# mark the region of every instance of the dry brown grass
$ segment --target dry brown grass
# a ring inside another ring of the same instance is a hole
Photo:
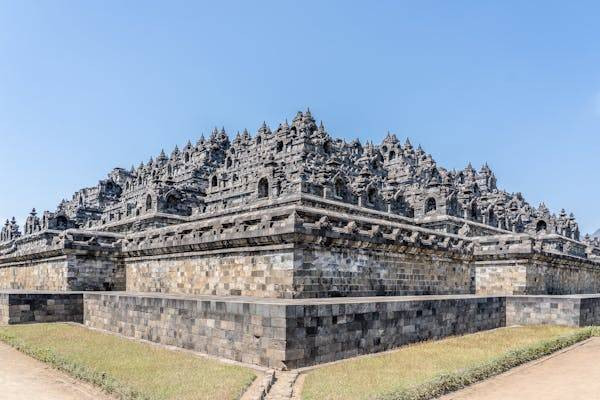
[[[177,400],[220,399],[237,399],[256,377],[254,370],[213,360],[178,351],[174,351],[144,343],[134,341],[70,324],[54,323],[56,324],[35,324],[0,327],[0,339],[28,354],[74,375],[79,378],[96,384],[119,397],[127,399]]]
[[[402,398],[402,392],[433,381],[438,377],[458,372],[489,363],[516,350],[527,348],[561,336],[576,333],[581,329],[556,326],[529,326],[504,328],[462,336],[410,345],[389,353],[354,359],[312,370],[306,376],[302,394],[303,400],[330,400],[373,399],[384,397]]]

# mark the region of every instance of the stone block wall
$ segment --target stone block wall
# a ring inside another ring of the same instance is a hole
[[[127,291],[136,292],[155,292],[181,294],[226,296],[231,295],[290,298],[294,296],[293,278],[294,258],[293,250],[288,246],[273,246],[264,248],[227,250],[200,252],[194,252],[156,256],[129,258],[125,260]]]
[[[473,270],[469,261],[456,256],[453,258],[448,254],[433,251],[417,250],[402,252],[387,251],[383,248],[376,249],[342,248],[311,245],[296,250],[295,255],[294,284],[297,298],[368,296],[426,295],[443,294],[465,294],[474,293]]]
[[[116,258],[87,255],[78,255],[70,254],[61,256],[25,262],[6,264],[0,265],[0,289],[35,290],[58,291],[99,290],[125,290],[125,272],[123,264]]]
[[[396,298],[389,299],[373,298],[363,302],[353,300],[325,303],[312,303],[288,306],[286,364],[289,368],[295,368],[338,360],[359,355],[389,350],[402,345],[430,339],[437,339],[453,335],[471,333],[505,326],[505,299],[501,297],[451,296],[426,296],[422,298],[413,297],[408,299]]]
[[[600,268],[591,262],[571,257],[556,255],[535,255],[529,254],[518,257],[510,258],[502,258],[494,260],[479,260],[474,263],[475,283],[475,293],[485,295],[491,294],[522,295],[559,295],[600,293]]]
[[[169,295],[99,293],[85,292],[85,325],[137,338],[194,350],[239,361],[252,363],[275,368],[295,368],[386,350],[408,343],[505,326],[505,301],[503,297],[451,296],[433,296],[402,298],[331,299],[315,300],[264,300],[229,297],[180,297]]]
[[[547,294],[552,295],[575,294],[587,294],[600,292],[600,267],[589,262],[578,261],[569,257],[544,257],[542,258],[534,258],[528,266],[527,281],[529,289],[528,294]]]
[[[0,323],[19,323],[68,321],[83,322],[87,326],[136,338],[193,350],[237,361],[281,369],[298,368],[396,348],[405,344],[515,325],[548,324],[579,326],[600,324],[600,295],[538,296],[493,296],[459,295],[378,297],[311,299],[267,299],[233,296],[188,296],[161,294],[138,294],[123,292],[72,292],[68,293],[36,292],[0,292]]]
[[[600,296],[585,296],[580,299],[580,326],[589,326],[600,325]]]
[[[306,247],[270,246],[228,251],[194,252],[143,257],[130,257],[125,260],[126,270],[127,291],[203,295],[235,295],[278,298],[302,298],[391,295],[442,294],[464,294],[473,292],[473,270],[468,262],[459,258],[450,258],[441,254],[399,253],[377,250],[333,248],[311,245]]]
[[[583,326],[596,325],[600,324],[600,295],[579,295],[549,296],[539,295],[537,296],[508,296],[506,301],[507,325],[525,325],[548,324],[574,326]]]
[[[0,324],[13,324],[49,322],[83,322],[83,295],[79,293],[40,292],[36,293],[30,292],[0,292]]]
[[[135,338],[193,350],[238,361],[282,369],[285,358],[286,338],[286,308],[284,304],[263,303],[249,300],[245,301],[224,297],[189,298],[160,295],[141,295],[85,292],[85,325]]]
[[[534,296],[518,296],[512,297],[508,296],[506,304],[507,320],[507,326],[516,325],[536,325],[549,324],[573,326],[580,326],[580,302],[578,298],[568,296],[562,297]]]
[[[48,290],[52,291],[57,290],[64,291],[69,290],[68,279],[69,272],[67,259],[66,255],[55,258],[4,265],[0,265],[0,289]]]
[[[9,297],[7,293],[0,293],[0,325],[7,325],[9,322],[10,318]]]
[[[528,289],[527,282],[527,264],[514,260],[505,261],[476,263],[474,268],[475,278],[475,292],[480,295],[505,294],[517,295],[522,294],[526,294]]]
[[[112,257],[104,257],[89,255],[69,255],[67,259],[68,270],[67,281],[68,290],[81,291],[83,290],[88,291],[125,290],[126,286],[125,279],[125,270],[124,265],[118,258]]]

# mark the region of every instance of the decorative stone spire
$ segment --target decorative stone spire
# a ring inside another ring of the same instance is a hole
[[[246,204],[253,201],[251,194],[256,179],[268,176],[269,189],[274,193],[322,193],[326,197],[335,192],[333,177],[340,172],[345,177],[346,195],[344,201],[357,203],[361,193],[356,187],[366,190],[376,186],[379,198],[385,200],[386,205],[372,203],[379,211],[394,212],[409,218],[418,217],[427,198],[446,199],[445,205],[439,204],[439,212],[472,220],[504,229],[513,229],[518,224],[517,232],[533,232],[532,227],[543,219],[550,231],[570,235],[576,230],[576,222],[563,210],[555,220],[543,204],[537,210],[523,199],[511,202],[512,194],[498,190],[495,186],[495,177],[486,162],[477,173],[470,162],[462,173],[450,173],[437,165],[433,159],[419,144],[415,149],[408,137],[402,147],[396,135],[388,131],[379,147],[367,140],[364,150],[358,139],[348,143],[341,139],[331,139],[322,121],[316,123],[309,108],[303,112],[296,113],[291,127],[287,120],[278,126],[275,138],[264,120],[254,141],[247,129],[236,133],[232,149],[225,128],[214,128],[208,141],[202,134],[195,148],[189,140],[181,151],[176,145],[169,160],[162,149],[157,158],[128,172],[120,169],[108,176],[114,190],[102,191],[102,196],[85,195],[85,207],[95,214],[84,214],[76,202],[82,197],[74,195],[69,202],[62,203],[60,210],[69,220],[69,226],[97,229],[105,221],[118,222],[124,214],[130,218],[143,217],[147,209],[153,211],[162,210],[189,215],[200,209],[204,212],[220,211],[234,204]],[[164,208],[169,190],[181,192],[176,207]],[[12,237],[13,224],[9,221],[4,230],[6,237]],[[501,220],[500,205],[504,205],[505,219]],[[32,232],[31,225],[26,222],[25,233]],[[198,199],[209,192],[210,196],[206,201]],[[127,190],[134,178],[135,190]],[[43,221],[59,218],[54,214]],[[146,202],[149,195],[152,201],[149,208]],[[97,185],[102,188],[106,181]]]
[[[302,121],[303,117],[303,113],[300,111],[298,111],[296,115],[292,121],[293,126],[294,125],[298,124]]]
[[[398,141],[398,140],[395,134],[393,134],[388,131],[386,136],[383,141],[383,143],[390,145],[393,145],[397,143]]]
[[[237,131],[235,136],[234,139],[233,143],[236,144],[240,143],[241,141],[241,136],[239,131]]]
[[[40,220],[37,216],[37,214],[35,208],[33,208],[25,223],[25,235],[29,235],[41,230],[41,227]]]
[[[483,164],[480,170],[480,174],[491,175],[492,173],[492,172],[487,163],[487,162]]]
[[[281,134],[285,134],[289,133],[290,127],[288,123],[287,118],[284,123],[281,125],[280,126],[278,130]]]
[[[264,120],[261,126],[258,131],[258,135],[268,135],[272,132]]]
[[[17,238],[21,236],[21,234],[19,230],[19,227],[16,221],[16,218],[13,216],[11,220],[6,222],[5,227],[3,230],[4,236],[4,241],[8,240],[12,240]]]
[[[469,176],[470,177],[475,175],[476,173],[476,172],[471,163],[470,161],[467,166],[466,166],[464,171],[465,175]]]
[[[217,127],[215,126],[213,130],[209,139],[210,141],[214,141],[217,137],[219,132]]]
[[[420,144],[419,144],[415,153],[418,156],[416,157],[421,157],[425,155],[426,154],[424,150],[423,149]]]
[[[167,158],[163,148],[161,151],[157,159],[157,160],[159,163],[163,163],[163,162],[167,161]]]
[[[316,123],[311,113],[309,107],[302,116],[302,121],[303,125],[307,128],[316,127]]]
[[[248,142],[251,140],[251,136],[248,130],[245,128],[243,131],[242,136],[242,138],[246,144]]]

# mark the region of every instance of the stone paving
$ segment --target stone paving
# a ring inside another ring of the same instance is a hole
[[[264,400],[288,400],[293,398],[294,390],[294,385],[298,376],[298,372],[277,372],[275,377],[275,381]]]

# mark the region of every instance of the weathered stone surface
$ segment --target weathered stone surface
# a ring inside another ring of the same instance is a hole
[[[198,252],[126,259],[127,281],[127,290],[135,292],[154,292],[207,295],[234,295],[288,298],[393,295],[472,293],[472,268],[464,259],[432,254],[406,254],[364,249],[345,249],[314,245],[307,248],[303,246],[292,247],[286,246],[273,247],[268,250],[259,248],[243,248],[238,250]]]
[[[312,303],[297,305],[288,305],[286,353],[286,367],[295,368],[338,360],[359,355],[388,350],[409,343],[496,328],[505,326],[505,299],[500,297],[457,296],[417,296],[419,297],[371,298],[367,301],[328,302],[324,304]]]
[[[222,297],[186,297],[117,293],[94,293],[86,292],[85,297],[85,325],[92,327],[118,333],[135,338],[176,346],[238,361],[278,368],[284,367],[286,334],[285,321],[286,311],[285,304],[261,302],[259,299]]]
[[[51,322],[83,322],[83,294],[72,292],[68,293],[54,292],[34,292],[0,291],[0,324],[13,324]]]
[[[125,269],[118,253],[120,249],[118,242],[121,236],[110,233],[103,233],[72,230],[61,232],[47,230],[21,238],[18,243],[12,243],[11,247],[0,249],[0,289],[59,290],[125,290]]]
[[[294,254],[292,249],[282,247],[267,250],[244,248],[235,251],[182,253],[178,255],[171,255],[131,258],[126,261],[127,290],[134,292],[155,292],[206,295],[236,295],[266,297],[294,297]]]
[[[477,294],[547,294],[551,295],[566,294],[587,294],[600,292],[600,269],[597,263],[557,254],[547,253],[537,253],[533,251],[525,251],[519,254],[504,254],[479,256],[474,263],[475,289]]]
[[[389,349],[408,343],[505,326],[505,298],[499,297],[460,296],[387,297],[355,299],[294,300],[266,300],[238,297],[183,297],[151,294],[85,293],[85,325],[138,338],[195,350],[218,356],[275,368],[295,368]]]
[[[423,251],[415,251],[408,253],[393,252],[375,248],[367,249],[328,247],[314,245],[298,249],[295,254],[294,282],[297,291],[296,298],[329,297],[421,295],[438,294],[464,294],[473,292],[472,281],[472,269],[469,261],[457,255]]]
[[[70,255],[55,257],[45,260],[36,260],[29,262],[10,263],[0,266],[0,289],[59,290],[66,291],[89,290],[125,290],[125,272],[124,265],[116,258],[95,257],[87,255]]]
[[[68,270],[66,257],[62,256],[57,258],[45,260],[4,265],[0,269],[0,289],[6,289],[50,290],[69,290],[68,285]]]
[[[539,296],[507,296],[506,301],[507,325],[524,325],[549,324],[575,326],[587,326],[600,324],[600,295],[580,295],[546,296],[541,295]]]

